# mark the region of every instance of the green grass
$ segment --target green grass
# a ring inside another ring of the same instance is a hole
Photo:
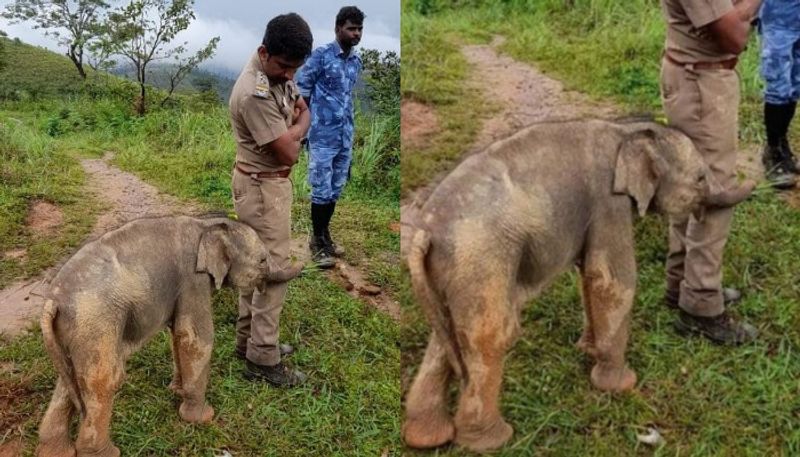
[[[561,455],[795,455],[800,453],[800,389],[796,380],[800,374],[800,290],[796,278],[800,213],[769,191],[737,207],[735,221],[725,254],[725,284],[742,289],[746,295],[734,312],[757,326],[762,334],[754,344],[737,348],[719,347],[697,338],[685,339],[673,330],[674,313],[663,306],[666,219],[651,216],[636,223],[638,286],[632,322],[628,361],[640,378],[633,393],[617,395],[599,393],[589,385],[590,359],[574,347],[582,328],[582,307],[574,273],[566,274],[522,312],[523,334],[507,358],[501,407],[506,418],[515,428],[514,438],[495,456]],[[664,29],[657,1],[618,2],[610,0],[511,0],[503,2],[419,0],[403,2],[404,42],[420,43],[404,55],[411,80],[403,80],[404,96],[422,98],[440,112],[449,108],[451,88],[463,86],[469,73],[453,71],[437,93],[436,84],[426,84],[423,69],[439,62],[460,60],[458,45],[498,33],[507,39],[501,50],[524,62],[530,62],[572,88],[599,99],[616,101],[623,110],[659,112],[658,75]],[[757,38],[753,38],[739,66],[742,83],[740,134],[744,145],[760,142],[763,136]],[[424,351],[429,329],[405,278],[400,296],[404,319],[401,340],[403,389],[407,389]],[[663,434],[666,444],[656,449],[637,442],[635,435],[654,425]],[[448,447],[429,453],[408,451],[409,455],[468,455],[460,449]],[[431,175],[419,170],[418,176],[406,176],[402,178],[422,185]],[[463,132],[476,128],[477,116],[458,128]],[[449,37],[447,51],[430,34]],[[423,87],[424,99],[405,88]],[[800,123],[794,122],[793,139],[800,139]],[[405,26],[424,22],[423,28]]]
[[[459,37],[453,29],[459,21],[458,15],[451,15],[446,19],[438,20],[415,14],[404,0],[401,27],[402,50],[406,60],[401,69],[401,91],[403,98],[413,100],[435,107],[440,130],[421,151],[403,145],[401,155],[402,177],[402,188],[404,194],[426,183],[439,173],[448,169],[469,146],[480,127],[480,120],[489,116],[496,108],[481,99],[478,91],[466,83],[469,68],[465,59],[458,50],[465,38]]]
[[[17,279],[28,277],[53,264],[66,254],[88,234],[93,218],[100,205],[90,198],[86,198],[83,188],[85,178],[83,170],[77,160],[68,154],[48,136],[32,129],[22,118],[4,113],[0,113],[0,215],[0,289]],[[63,228],[53,236],[39,235],[26,226],[25,217],[30,206],[38,201],[45,201],[59,206],[63,212]],[[15,258],[1,254],[17,249],[27,249],[24,258]]]
[[[44,49],[15,40],[4,38],[0,38],[3,42],[5,67],[0,70],[0,98],[10,98],[26,100],[37,98],[70,94],[80,91],[83,81],[73,63],[67,58]]]
[[[398,326],[390,317],[351,296],[321,273],[313,272],[292,282],[282,317],[282,339],[300,348],[288,362],[309,374],[309,382],[297,390],[281,390],[243,380],[241,362],[232,356],[236,302],[234,291],[223,291],[215,295],[215,351],[212,364],[209,398],[217,413],[211,426],[189,426],[177,418],[178,401],[166,387],[171,375],[169,343],[162,333],[127,363],[128,379],[118,395],[112,423],[113,438],[125,455],[214,455],[224,448],[235,455],[380,455],[387,449],[398,449],[400,406]],[[100,157],[107,151],[115,152],[113,164],[142,178],[164,192],[211,209],[231,210],[230,177],[235,151],[226,108],[189,95],[180,97],[169,108],[153,110],[142,118],[132,115],[127,83],[104,77],[66,97],[12,97],[0,102],[0,172],[0,250],[26,246],[37,261],[20,264],[0,259],[0,285],[38,272],[55,263],[85,236],[102,205],[84,192],[85,177],[78,161],[82,157]],[[345,191],[332,222],[332,234],[347,250],[346,259],[357,265],[388,294],[400,289],[399,234],[392,229],[399,220],[399,118],[357,115],[354,178]],[[36,431],[54,386],[54,373],[37,330],[30,335],[0,344],[0,446],[22,435],[25,455],[31,455],[36,445]],[[32,237],[23,224],[29,201],[39,198],[54,202],[66,213],[65,225],[58,234],[45,240]],[[304,157],[294,172],[293,236],[302,236],[310,231]]]
[[[298,389],[276,389],[261,383],[252,383],[242,378],[243,362],[233,357],[235,312],[235,292],[227,290],[217,293],[215,300],[215,342],[208,399],[217,412],[213,423],[206,426],[193,426],[181,422],[177,414],[178,398],[168,389],[172,368],[168,334],[163,332],[127,362],[127,381],[116,396],[112,424],[112,438],[125,455],[212,455],[215,450],[227,449],[234,455],[379,455],[385,449],[398,447],[399,399],[397,328],[388,317],[350,297],[320,274],[314,273],[291,283],[288,302],[282,314],[282,340],[298,346],[288,362],[309,374],[309,381]],[[26,454],[32,452],[36,442],[36,429],[47,404],[54,382],[54,373],[37,333],[0,347],[0,362],[13,362],[18,372],[0,375],[0,395],[9,390],[27,393],[11,400],[13,412],[24,417],[17,425],[22,428]]]

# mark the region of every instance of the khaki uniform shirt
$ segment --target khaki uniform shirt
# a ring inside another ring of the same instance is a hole
[[[714,62],[728,60],[736,55],[724,52],[715,41],[708,36],[707,26],[733,9],[733,2],[729,0],[661,0],[663,13],[667,23],[665,50],[671,57],[681,62]]]
[[[295,103],[299,96],[299,91],[293,81],[272,86],[261,70],[261,64],[256,52],[241,73],[232,90],[229,105],[234,138],[237,144],[236,160],[246,172],[279,171],[291,168],[279,163],[273,155],[264,146],[282,136],[291,126]]]

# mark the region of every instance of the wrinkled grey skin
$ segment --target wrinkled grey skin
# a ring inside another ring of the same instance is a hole
[[[655,123],[618,124],[602,121],[572,121],[533,125],[465,160],[438,185],[405,227],[404,241],[414,292],[433,329],[424,359],[406,399],[406,420],[403,431],[405,442],[415,448],[437,447],[451,440],[473,451],[486,451],[502,446],[514,433],[498,411],[504,356],[519,333],[520,308],[538,294],[562,272],[579,265],[585,314],[585,327],[578,346],[596,359],[590,380],[601,390],[621,391],[633,388],[637,378],[625,363],[629,316],[636,280],[633,228],[634,209],[643,215],[650,206],[677,217],[686,217],[704,202],[732,205],[747,197],[749,185],[712,193],[708,168],[686,135]],[[451,418],[447,404],[449,379],[454,375],[462,381],[456,414]]]
[[[76,455],[115,456],[120,453],[110,440],[109,429],[113,396],[124,381],[124,361],[164,327],[171,330],[175,371],[171,388],[183,398],[179,413],[183,419],[192,422],[209,422],[214,410],[204,401],[213,339],[211,291],[226,284],[247,290],[259,287],[266,281],[285,281],[299,274],[300,264],[279,272],[255,231],[247,225],[224,218],[199,219],[181,216],[135,220],[84,246],[66,262],[51,282],[41,321],[44,341],[59,376],[53,396],[40,428],[40,443],[36,453],[41,456],[65,456]],[[70,418],[77,410],[81,418],[77,441],[73,444],[69,435]]]

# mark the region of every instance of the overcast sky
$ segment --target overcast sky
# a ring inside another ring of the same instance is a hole
[[[194,42],[197,49],[215,35],[221,38],[215,55],[209,64],[223,67],[238,72],[260,43],[268,20],[276,15],[293,11],[304,17],[311,27],[314,38],[314,48],[334,40],[335,15],[342,6],[353,5],[357,6],[365,13],[364,34],[358,49],[369,48],[400,53],[400,0],[367,0],[336,2],[313,0],[195,0],[196,20],[175,41],[189,41],[190,48]],[[29,23],[10,25],[8,20],[0,17],[0,30],[6,31],[10,37],[18,37],[25,42],[46,47],[63,54],[63,49],[57,48],[53,40],[45,36],[43,30],[34,30]],[[13,0],[0,0],[1,11]],[[112,5],[124,3],[111,0]]]

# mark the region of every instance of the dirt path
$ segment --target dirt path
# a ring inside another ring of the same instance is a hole
[[[484,122],[481,130],[475,140],[473,150],[480,150],[492,143],[507,136],[528,125],[546,120],[571,119],[582,117],[609,118],[621,115],[621,110],[611,104],[592,101],[589,97],[583,94],[565,90],[562,83],[549,77],[530,65],[517,61],[506,55],[499,53],[498,49],[506,40],[502,37],[497,35],[489,45],[470,45],[462,47],[462,52],[473,70],[471,74],[469,84],[480,89],[486,99],[501,106],[501,111]]]
[[[203,213],[203,208],[198,204],[188,203],[160,192],[134,175],[123,171],[108,164],[113,157],[110,153],[102,159],[82,159],[81,164],[88,176],[87,191],[109,206],[98,218],[87,240],[91,240],[136,218],[183,214],[188,215]],[[23,332],[38,321],[42,304],[43,282],[56,272],[54,266],[35,278],[19,281],[0,291],[0,335],[13,338]],[[399,320],[399,304],[389,296],[368,281],[365,274],[340,260],[338,268],[328,274],[333,281],[343,285],[350,295],[388,314],[395,320]],[[301,237],[292,241],[292,253],[297,259],[309,260],[307,239]],[[41,223],[52,225],[52,212],[58,208],[48,208],[49,218]],[[14,255],[25,255],[21,252]]]

